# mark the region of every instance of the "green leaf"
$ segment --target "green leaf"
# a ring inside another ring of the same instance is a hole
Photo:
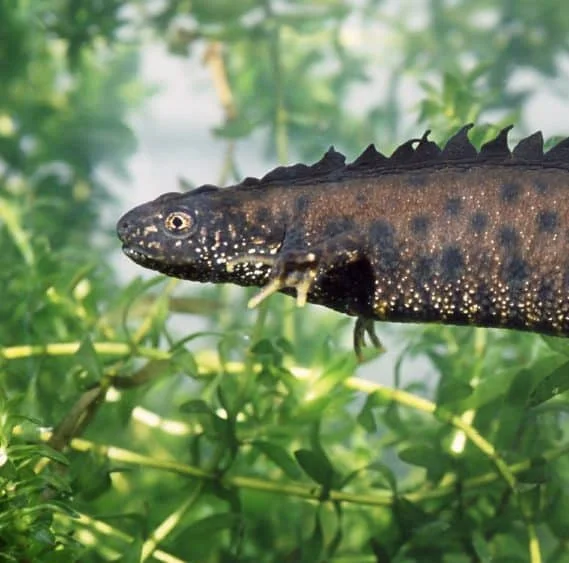
[[[441,465],[444,465],[444,456],[441,452],[436,450],[432,447],[427,445],[414,445],[401,450],[398,455],[401,460],[407,463],[429,469],[435,468]]]
[[[383,542],[388,542],[390,538],[377,538],[372,536],[369,540],[369,545],[375,557],[375,561],[380,562],[387,562],[392,561],[389,551]]]
[[[108,467],[108,461],[92,454],[83,454],[71,466],[73,473],[73,489],[86,500],[90,501],[99,497],[110,489],[112,484]]]
[[[399,522],[405,527],[406,531],[426,525],[430,525],[434,524],[432,516],[425,512],[421,507],[416,504],[411,502],[404,498],[397,498],[393,507],[395,514]]]
[[[405,510],[412,511],[414,517],[420,519],[412,526],[413,534],[413,546],[419,553],[426,547],[432,548],[438,551],[444,551],[445,545],[449,545],[452,540],[452,537],[457,535],[458,529],[458,525],[451,526],[446,519],[435,519],[431,518],[425,520],[426,513],[411,507],[408,504]],[[401,518],[401,524],[406,525],[408,514]],[[438,557],[432,561],[439,561],[443,558]],[[433,538],[438,538],[437,543],[433,542]],[[432,552],[429,557],[434,557]]]
[[[551,530],[558,539],[565,542],[569,541],[569,494],[568,496],[565,484],[560,487],[556,486],[552,486],[549,492],[551,503],[548,509],[548,523]]]
[[[357,365],[357,360],[352,352],[335,358],[326,368],[324,372],[312,386],[312,391],[315,396],[319,397],[328,394],[343,383],[348,377],[352,376]]]
[[[550,474],[550,470],[548,462],[543,458],[532,459],[530,468],[517,474],[517,480],[521,483],[539,484],[546,483]]]
[[[314,528],[310,538],[302,545],[302,561],[311,562],[321,561],[321,557],[324,546],[324,538],[322,525],[319,513],[317,512],[315,517]]]
[[[294,347],[292,343],[287,339],[283,337],[277,337],[275,340],[275,345],[286,355],[293,355],[294,353]]]
[[[60,452],[52,448],[45,444],[36,444],[32,445],[13,445],[9,446],[7,451],[8,457],[14,461],[17,460],[28,457],[36,456],[41,456],[66,466],[69,462],[66,456]]]
[[[326,547],[327,557],[330,559],[335,555],[339,548],[342,543],[344,536],[344,518],[343,514],[342,505],[340,502],[336,502],[333,504],[337,518],[337,521],[335,525],[335,531],[333,536]],[[328,530],[324,530],[324,537],[329,535],[325,532]]]
[[[364,429],[370,433],[377,432],[377,425],[373,411],[373,407],[375,406],[375,401],[374,396],[377,394],[373,393],[373,394],[368,395],[366,400],[360,412],[357,417],[357,421]]]
[[[290,454],[282,447],[280,445],[266,441],[256,440],[251,443],[251,445],[258,449],[282,469],[284,473],[293,479],[298,479],[301,474],[300,470],[297,464]]]
[[[513,380],[519,371],[519,367],[506,367],[499,368],[488,374],[476,385],[473,392],[465,401],[462,406],[466,409],[476,409],[504,396],[510,387]]]
[[[508,391],[505,402],[508,406],[516,409],[525,407],[530,394],[535,374],[530,370],[526,368],[520,370],[513,380]]]
[[[80,346],[76,352],[76,356],[79,362],[85,369],[88,373],[91,381],[99,381],[103,374],[103,370],[101,361],[92,343],[90,336],[86,335],[82,340]]]
[[[263,338],[254,344],[251,348],[251,352],[255,355],[267,355],[274,356],[278,353],[272,340],[267,338]]]
[[[375,481],[372,484],[373,487],[387,488],[395,492],[397,487],[397,484],[395,476],[389,467],[380,461],[375,461],[365,466],[352,472],[346,477],[342,481],[337,488],[341,489],[345,487],[359,475],[365,472],[374,472],[379,474],[380,478],[379,482]]]
[[[341,391],[339,390],[335,393],[330,393],[318,396],[315,398],[301,404],[296,412],[296,420],[299,422],[319,422],[322,418],[322,413],[326,411],[335,400],[337,400],[337,394]]]
[[[335,476],[335,471],[329,460],[322,451],[318,451],[305,449],[301,449],[294,452],[295,457],[298,463],[309,477],[327,489],[331,489]]]
[[[488,542],[482,533],[478,530],[473,530],[472,545],[480,562],[489,563],[493,560],[492,554],[492,550]]]
[[[0,226],[5,225],[12,239],[28,266],[31,267],[34,262],[34,255],[32,247],[29,242],[31,234],[23,228],[24,220],[21,216],[20,210],[8,200],[4,198],[0,198]]]
[[[184,534],[189,536],[206,537],[209,535],[225,530],[229,530],[239,522],[241,517],[238,515],[231,513],[222,513],[218,514],[214,514],[191,524],[184,532]]]
[[[569,360],[553,371],[539,382],[531,391],[528,400],[527,405],[532,408],[548,400],[569,390]]]
[[[441,380],[438,388],[436,401],[438,406],[463,400],[470,396],[474,390],[471,385],[455,377],[446,374]]]
[[[229,508],[231,513],[236,517],[242,514],[241,490],[237,488],[229,488],[225,486],[219,481],[213,480],[204,484],[203,489],[203,494],[211,494],[224,502]]]
[[[390,490],[395,493],[397,490],[397,482],[396,477],[392,470],[385,464],[379,461],[375,461],[367,467],[368,470],[379,474],[385,482]],[[381,483],[374,481],[374,486],[382,486]]]
[[[540,505],[542,498],[542,489],[541,485],[536,485],[519,492],[518,495],[520,507],[525,517],[533,521],[540,511]]]
[[[266,364],[279,365],[282,363],[283,351],[278,344],[271,339],[264,338],[254,344],[251,349],[251,353],[258,357],[260,361]]]
[[[139,563],[141,559],[142,548],[144,543],[142,538],[137,535],[134,539],[134,541],[129,543],[125,548],[121,556],[121,561],[124,561],[124,563]]]
[[[181,412],[188,414],[204,414],[214,416],[216,415],[210,405],[203,400],[199,399],[194,399],[185,402],[181,404],[179,408]]]
[[[542,338],[549,348],[554,351],[569,357],[569,342],[567,338],[559,337],[552,336],[542,335]]]
[[[500,408],[498,421],[499,427],[494,439],[494,445],[500,448],[510,448],[512,441],[519,431],[521,425],[527,415],[527,410],[526,406],[530,391],[532,387],[534,378],[534,373],[528,369],[521,369],[513,380],[507,393],[502,402]]]

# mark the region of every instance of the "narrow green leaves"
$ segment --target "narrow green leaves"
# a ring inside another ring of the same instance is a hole
[[[326,490],[332,488],[336,477],[336,473],[332,465],[327,457],[322,451],[317,450],[299,449],[294,454],[297,462],[307,475]]]

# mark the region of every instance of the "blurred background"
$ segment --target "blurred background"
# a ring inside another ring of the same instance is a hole
[[[352,348],[353,320],[315,306],[297,310],[292,299],[277,295],[255,312],[246,310],[249,290],[179,282],[143,270],[122,256],[113,226],[123,211],[168,191],[185,190],[206,183],[229,185],[282,164],[317,161],[332,144],[352,161],[371,141],[387,155],[399,144],[428,130],[441,144],[464,123],[477,123],[470,136],[477,146],[512,122],[511,143],[539,129],[550,144],[569,133],[569,12],[562,1],[377,0],[131,0],[0,0],[0,246],[2,253],[0,316],[0,554],[8,561],[532,561],[568,562],[569,469],[567,460],[568,348],[563,340],[496,330],[377,323],[385,352],[367,350],[366,362],[357,365]]]

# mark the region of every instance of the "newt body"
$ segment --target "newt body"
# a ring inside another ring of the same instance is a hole
[[[264,287],[254,304],[275,291],[296,295],[299,303],[312,302],[358,317],[355,348],[360,347],[365,330],[373,337],[371,321],[436,322],[517,329],[569,336],[569,139],[564,140],[544,155],[541,132],[522,140],[512,152],[507,146],[508,127],[477,152],[468,139],[466,125],[441,149],[425,135],[400,146],[388,159],[371,146],[353,163],[346,165],[344,157],[332,149],[314,166],[297,165],[277,168],[259,180],[250,178],[226,189],[207,185],[185,193],[169,193],[131,210],[119,220],[117,229],[126,255],[144,267],[187,280]]]

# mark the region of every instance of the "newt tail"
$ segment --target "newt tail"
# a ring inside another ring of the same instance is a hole
[[[569,137],[545,153],[540,131],[520,141],[512,151],[507,145],[509,126],[477,151],[468,138],[469,124],[451,137],[442,149],[428,138],[429,132],[398,147],[389,158],[370,145],[353,163],[346,164],[344,156],[331,148],[320,161],[310,166],[302,164],[276,168],[260,179],[246,178],[239,184],[225,188],[205,185],[185,193],[167,193],[128,212],[118,222],[117,229],[125,254],[140,265],[179,278],[203,282],[230,283],[264,288],[249,304],[254,306],[276,291],[296,296],[297,304],[316,303],[358,318],[354,335],[356,351],[360,351],[366,332],[377,346],[372,321],[430,322],[516,329],[563,336],[569,336]]]

